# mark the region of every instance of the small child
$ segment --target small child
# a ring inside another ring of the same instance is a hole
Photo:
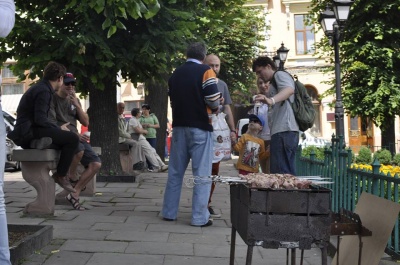
[[[232,141],[232,144],[235,151],[239,152],[239,157],[237,163],[237,169],[239,170],[239,174],[246,175],[250,173],[259,173],[259,160],[267,158],[270,156],[269,152],[265,151],[264,142],[258,135],[262,130],[264,125],[264,121],[262,117],[250,113],[249,118],[249,124],[247,132],[241,136],[240,140],[236,143]]]

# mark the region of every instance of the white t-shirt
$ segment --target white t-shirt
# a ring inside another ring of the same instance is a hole
[[[15,22],[15,5],[13,0],[0,0],[0,37],[6,37],[10,32],[14,26]]]
[[[136,127],[142,128],[142,126],[139,121],[136,117],[131,117],[130,121],[129,119],[128,128],[128,132],[129,134],[136,133],[134,129]],[[139,136],[139,140],[142,139],[146,140],[146,139],[141,133]]]

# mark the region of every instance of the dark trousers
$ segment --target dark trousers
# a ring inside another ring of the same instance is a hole
[[[210,174],[214,175],[218,175],[219,173],[219,168],[220,162],[216,162],[218,163],[213,163],[212,166],[212,173]],[[211,187],[209,199],[208,205],[209,207],[211,203],[211,199],[216,186],[216,182],[214,181],[213,180]]]
[[[33,134],[35,138],[50,137],[53,144],[60,148],[61,152],[59,161],[57,167],[57,173],[62,176],[66,176],[68,172],[71,163],[79,142],[79,138],[77,134],[69,131],[64,131],[58,128],[32,128]]]

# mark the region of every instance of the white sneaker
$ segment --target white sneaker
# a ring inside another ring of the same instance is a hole
[[[168,165],[164,165],[160,167],[162,168],[159,169],[159,172],[164,172],[168,170]]]

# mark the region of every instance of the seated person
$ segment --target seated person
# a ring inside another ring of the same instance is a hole
[[[13,131],[8,134],[8,137],[23,148],[27,148],[32,147],[40,149],[45,148],[51,144],[54,144],[60,148],[60,158],[57,165],[57,172],[52,175],[56,183],[65,189],[71,192],[77,192],[72,186],[67,176],[69,168],[73,158],[79,142],[79,137],[75,134],[71,132],[61,130],[60,127],[50,120],[49,113],[52,101],[53,93],[59,89],[63,83],[63,81],[66,70],[64,66],[55,62],[49,62],[45,68],[43,74],[43,78],[24,93],[19,103],[17,110],[17,117],[16,124]],[[30,142],[32,139],[42,139],[46,140],[41,143]]]
[[[128,132],[135,137],[140,145],[145,156],[154,167],[155,172],[162,172],[167,170],[168,168],[161,159],[154,148],[150,144],[142,134],[147,134],[147,130],[143,129],[138,119],[141,114],[139,108],[133,108],[131,112],[132,117],[129,121],[128,126]]]
[[[76,191],[68,194],[66,198],[76,210],[86,210],[82,205],[81,207],[79,200],[80,192],[84,190],[86,186],[94,177],[98,172],[101,166],[101,161],[98,155],[93,150],[89,143],[89,136],[79,134],[77,127],[77,120],[84,126],[88,126],[89,122],[89,118],[82,108],[80,102],[75,93],[75,88],[76,80],[72,73],[66,73],[63,83],[53,96],[53,101],[51,105],[50,115],[55,119],[56,124],[64,130],[72,132],[79,136],[80,139],[78,147],[75,151],[75,155],[69,169],[69,178]],[[85,168],[80,177],[77,178],[76,173],[77,167],[80,162]]]
[[[142,170],[144,166],[144,162],[145,160],[143,155],[141,146],[139,145],[137,141],[132,139],[131,135],[127,132],[127,125],[124,118],[123,113],[125,108],[125,104],[121,102],[120,101],[117,105],[117,111],[119,116],[118,119],[119,142],[121,144],[128,144],[130,147],[130,152],[131,158],[133,162],[133,169],[136,170]]]

